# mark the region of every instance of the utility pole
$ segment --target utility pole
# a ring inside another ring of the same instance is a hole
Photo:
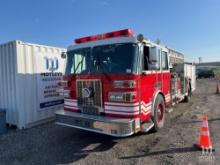
[[[202,57],[199,57],[199,63],[202,63]]]

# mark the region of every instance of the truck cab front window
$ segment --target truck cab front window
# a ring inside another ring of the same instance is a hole
[[[136,73],[137,67],[136,65],[137,61],[138,51],[138,47],[136,44],[130,43],[120,43],[118,44],[104,45],[100,46],[96,46],[92,48],[86,48],[78,49],[68,52],[67,59],[66,71],[66,75],[73,74],[86,74],[93,73],[91,74],[103,73],[122,74],[124,73],[129,74]]]
[[[67,59],[66,72],[65,70],[66,75],[74,74],[78,74],[81,73],[87,69],[89,64],[88,62],[90,57],[91,52],[90,48],[83,48],[85,49],[80,49],[73,52],[68,53]]]

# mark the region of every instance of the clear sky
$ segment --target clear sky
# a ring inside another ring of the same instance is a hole
[[[180,51],[184,53],[187,61],[198,61],[198,57],[202,57],[203,61],[220,61],[220,0],[34,0],[0,0],[0,44],[12,40],[18,39],[23,41],[50,45],[53,46],[66,47],[73,43],[75,38],[84,36],[127,28],[132,28],[136,34],[143,33],[149,40],[155,41],[158,37],[163,44]]]

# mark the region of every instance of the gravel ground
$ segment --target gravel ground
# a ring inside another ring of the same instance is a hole
[[[94,165],[113,164],[146,164],[220,164],[219,154],[220,142],[219,144],[220,134],[219,126],[220,124],[220,95],[215,95],[216,83],[212,80],[197,80],[197,89],[190,103],[182,103],[176,106],[172,112],[166,116],[166,127],[157,133],[139,134],[126,138],[115,138],[108,136],[102,135],[64,127],[58,126],[53,123],[50,123],[22,131],[16,130],[11,131],[7,134],[0,136],[0,165],[29,165],[34,164],[38,165],[43,164],[49,165],[62,164],[75,164],[86,165],[90,164]],[[201,123],[201,115],[204,113],[208,114],[209,123],[209,127],[214,148],[216,149],[216,152],[211,155],[203,155],[201,151],[196,151],[192,144],[198,143],[198,138],[200,133]]]

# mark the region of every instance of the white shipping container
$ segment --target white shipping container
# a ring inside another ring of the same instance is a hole
[[[0,82],[0,108],[6,109],[6,120],[8,124],[15,125],[20,129],[30,127],[35,125],[49,120],[54,117],[54,111],[60,109],[63,105],[63,98],[57,95],[55,89],[57,80],[62,79],[61,75],[64,70],[65,60],[61,58],[60,54],[67,51],[63,48],[53,47],[28,43],[17,40],[0,45],[0,73],[1,77]]]
[[[190,78],[191,78],[191,86],[193,92],[196,88],[196,66],[191,64],[184,64],[184,71],[185,75],[183,76]]]

